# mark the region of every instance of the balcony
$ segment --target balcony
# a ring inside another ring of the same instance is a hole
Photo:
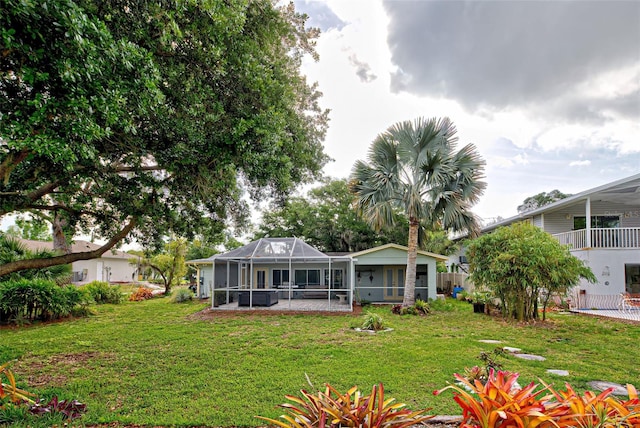
[[[636,227],[632,228],[591,228],[591,242],[589,246],[587,243],[587,233],[586,229],[577,230],[553,235],[562,245],[569,245],[571,249],[585,249],[589,248],[610,249],[633,249],[640,248],[640,228]]]

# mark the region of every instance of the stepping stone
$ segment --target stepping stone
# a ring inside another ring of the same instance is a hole
[[[570,376],[569,371],[565,370],[548,369],[547,372],[548,373],[553,374],[559,376]]]
[[[587,384],[592,388],[599,391],[603,391],[608,388],[613,387],[614,389],[612,393],[613,395],[622,396],[628,396],[628,392],[625,386],[615,383],[611,382],[599,381],[592,381]]]
[[[510,347],[503,347],[502,349],[507,352],[514,353],[518,353],[522,350],[520,348]]]
[[[518,358],[535,361],[544,361],[547,359],[546,358],[541,356],[529,354],[525,354],[515,353],[513,355]]]
[[[498,340],[477,340],[480,342],[490,344],[498,344],[503,342],[499,340]]]

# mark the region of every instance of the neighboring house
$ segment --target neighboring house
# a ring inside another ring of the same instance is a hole
[[[624,292],[640,293],[640,173],[633,176],[594,188],[553,203],[482,228],[482,233],[488,233],[501,226],[505,226],[521,221],[527,221],[539,227],[558,239],[561,244],[569,245],[572,254],[585,262],[591,269],[599,281],[594,284],[583,281],[576,290],[573,300],[575,306],[583,308],[616,308],[620,301],[620,294]]]
[[[133,282],[137,280],[138,268],[135,261],[139,260],[137,256],[120,251],[111,249],[104,253],[101,258],[73,262],[72,267],[73,275],[72,282],[77,283],[85,283],[97,280],[118,283]],[[98,249],[100,245],[81,240],[77,240],[72,243],[71,250],[73,253],[91,251]],[[53,250],[53,242],[49,241],[38,241],[19,239],[29,250],[38,250],[40,249]]]
[[[232,299],[241,306],[269,306],[279,303],[285,309],[290,307],[287,302],[315,299],[326,304],[323,310],[350,310],[353,301],[386,302],[401,302],[403,297],[407,255],[407,247],[390,244],[355,253],[325,254],[296,238],[262,238],[243,247],[205,259],[193,260],[186,262],[197,267],[198,286],[196,292],[198,297],[205,298],[218,294],[225,303],[230,303]],[[436,262],[446,260],[445,256],[419,251],[417,265],[416,298],[436,299]],[[214,297],[212,306],[217,305]]]

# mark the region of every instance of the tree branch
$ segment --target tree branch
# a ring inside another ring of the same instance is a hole
[[[19,152],[15,153],[10,153],[6,158],[0,165],[0,178],[2,178],[6,185],[9,181],[9,177],[12,170],[28,157],[30,151],[26,149],[23,149]]]
[[[81,260],[87,260],[101,257],[106,252],[114,246],[121,240],[128,235],[131,230],[137,225],[137,219],[132,218],[124,228],[110,239],[107,243],[97,249],[92,251],[66,254],[49,258],[29,259],[15,261],[0,265],[0,277],[18,271],[29,269],[39,269],[58,265],[67,264]]]

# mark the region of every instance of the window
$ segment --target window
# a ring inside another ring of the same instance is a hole
[[[279,287],[283,285],[287,286],[290,280],[289,277],[289,269],[272,269],[272,284],[275,288]]]
[[[324,269],[324,284],[331,284],[331,289],[340,288],[344,288],[343,277],[343,269]],[[332,274],[332,281],[330,281],[329,276],[330,271]]]
[[[591,216],[591,228],[615,228],[620,227],[620,219],[618,215],[614,216]],[[574,230],[586,229],[586,216],[574,216]]]
[[[295,269],[295,284],[302,287],[311,286],[320,286],[320,269]]]

